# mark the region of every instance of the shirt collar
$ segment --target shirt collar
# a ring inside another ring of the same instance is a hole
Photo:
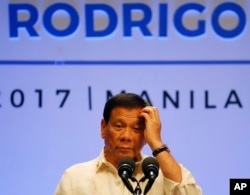
[[[111,167],[115,168],[114,167],[111,163],[107,161],[104,155],[104,150],[103,148],[100,154],[97,158],[97,162],[96,167],[97,165],[97,171],[99,171],[106,167]],[[143,160],[144,159],[148,156],[144,155],[141,151],[141,160],[136,162],[136,167],[140,166],[140,168]]]

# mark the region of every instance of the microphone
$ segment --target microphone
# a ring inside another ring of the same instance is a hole
[[[155,158],[151,157],[148,157],[144,159],[142,163],[142,169],[146,178],[148,179],[148,183],[147,183],[145,188],[144,191],[144,195],[149,191],[158,175],[159,171],[159,164]]]
[[[118,164],[118,174],[121,178],[123,182],[127,188],[132,194],[134,193],[133,188],[129,181],[129,179],[132,179],[132,175],[134,171],[135,167],[135,162],[132,158],[128,157],[125,157],[121,159]]]

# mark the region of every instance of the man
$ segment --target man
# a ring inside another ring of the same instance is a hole
[[[150,106],[138,95],[130,93],[116,95],[106,102],[101,123],[101,136],[104,140],[104,147],[99,157],[91,161],[83,163],[77,164],[66,170],[56,190],[55,195],[110,195],[114,194],[119,195],[128,195],[132,193],[126,188],[118,174],[118,162],[124,157],[131,157],[136,163],[135,170],[132,176],[139,181],[144,175],[141,167],[143,159],[147,157],[140,152],[144,145],[148,144],[159,164],[160,169],[159,174],[147,195],[202,195],[201,190],[188,170],[176,162],[174,158],[171,154],[167,146],[163,141],[161,135],[161,123],[159,114],[157,108]],[[145,189],[147,182],[140,182],[141,190]],[[136,182],[130,182],[134,190],[136,186]]]

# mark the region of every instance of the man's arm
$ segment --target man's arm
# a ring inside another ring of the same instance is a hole
[[[167,189],[169,193],[176,195],[201,195],[202,193],[200,187],[196,184],[195,180],[190,172],[179,164],[167,149],[156,154],[156,158],[159,163],[162,173],[165,178],[166,186],[172,186],[171,189]],[[145,126],[144,133],[145,139],[152,151],[161,148],[165,144],[161,138],[161,123],[159,113],[157,108],[150,106],[143,108],[139,116],[145,118]]]
[[[161,123],[160,118],[157,107],[146,106],[148,107],[143,108],[140,114],[140,117],[143,117],[145,120],[145,125],[144,134],[146,141],[150,147],[152,151],[154,151],[158,148],[164,145],[164,144],[161,138]],[[165,150],[157,154],[156,157],[164,176],[176,182],[181,183],[182,179],[182,174],[180,166],[169,152]]]

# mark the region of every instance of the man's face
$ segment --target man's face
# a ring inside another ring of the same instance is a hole
[[[116,166],[119,160],[123,157],[130,157],[136,159],[134,160],[139,160],[140,152],[142,148],[145,143],[144,134],[144,126],[143,121],[138,116],[141,109],[139,108],[134,108],[130,109],[121,107],[117,107],[112,110],[109,120],[107,124],[102,118],[101,125],[101,135],[104,140],[105,144],[105,155],[107,160]]]

